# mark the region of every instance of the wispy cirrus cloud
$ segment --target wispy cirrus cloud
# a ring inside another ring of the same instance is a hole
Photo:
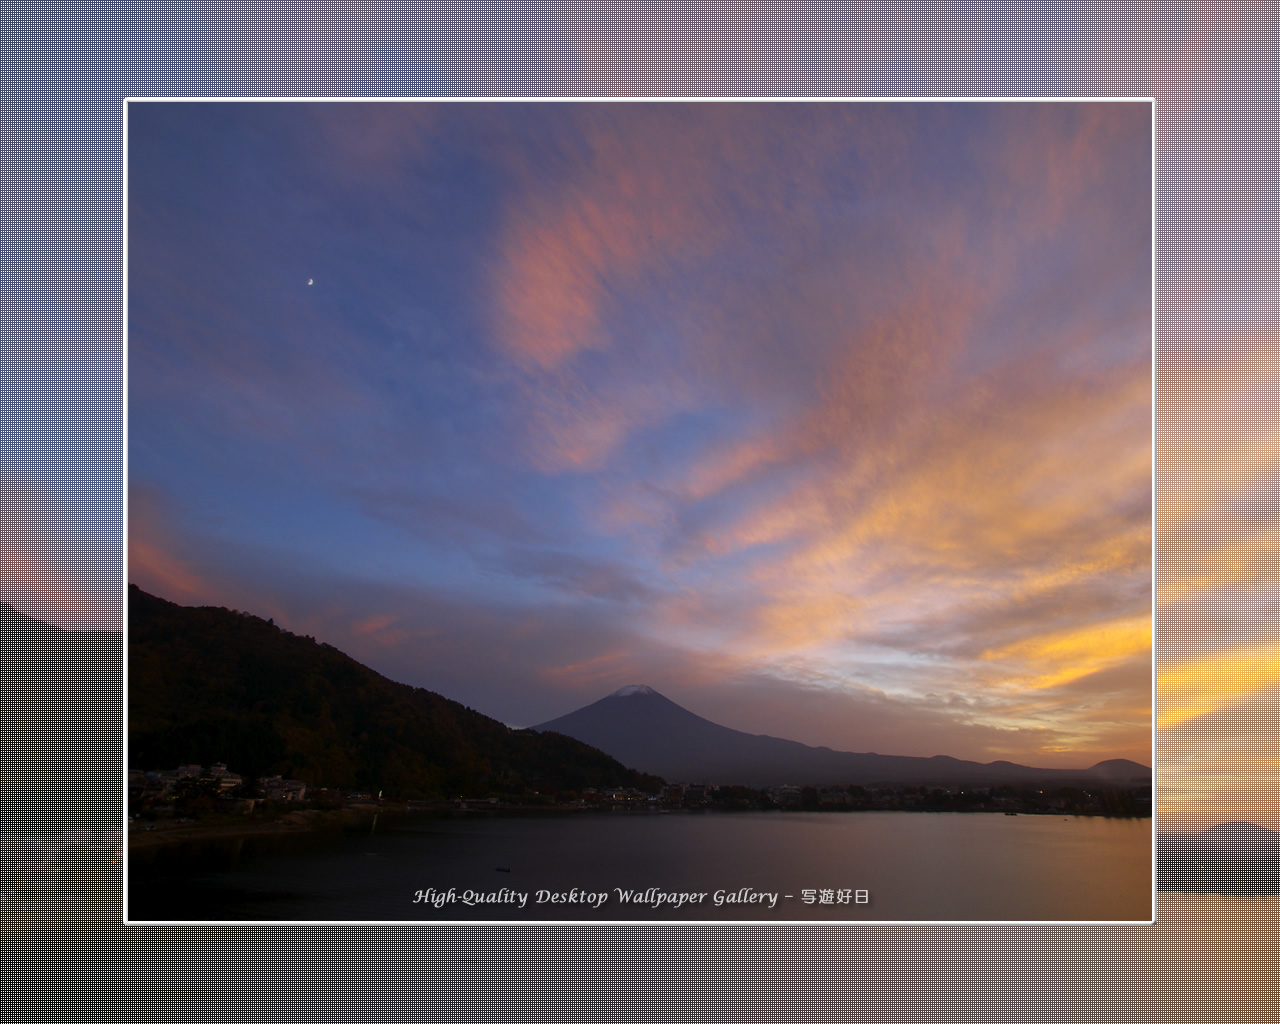
[[[235,594],[259,579],[282,610],[427,685],[475,692],[506,721],[550,719],[597,688],[643,681],[746,724],[767,722],[766,707],[795,706],[796,737],[891,753],[857,722],[877,721],[887,742],[916,738],[1019,761],[1141,749],[1142,659],[1149,645],[1150,201],[1148,108],[1119,105],[528,104],[443,108],[397,121],[394,110],[307,110],[307,132],[234,129],[236,161],[264,172],[208,182],[188,200],[205,215],[223,209],[262,245],[253,253],[204,248],[164,174],[139,198],[137,346],[138,482],[174,499],[138,546],[156,584]],[[264,585],[305,573],[343,579],[346,593],[320,602],[300,583]],[[324,161],[324,148],[368,136],[374,152]],[[283,288],[294,269],[316,264],[315,287]],[[221,561],[183,556],[183,545],[224,551]]]

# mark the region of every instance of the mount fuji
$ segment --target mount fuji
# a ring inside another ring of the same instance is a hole
[[[1114,760],[1079,769],[1042,769],[1000,761],[984,764],[945,756],[919,757],[846,752],[766,735],[755,735],[725,727],[694,714],[648,686],[632,684],[569,714],[532,727],[541,732],[558,732],[598,748],[629,767],[674,781],[753,786],[882,784],[941,785],[1015,785],[1050,782],[1056,785],[1123,786],[1149,782],[1151,769],[1129,760]]]

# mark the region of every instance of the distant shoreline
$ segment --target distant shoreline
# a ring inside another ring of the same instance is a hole
[[[750,809],[698,808],[678,808],[657,812],[646,809],[629,810],[555,805],[505,805],[494,807],[478,801],[462,806],[451,800],[434,806],[408,807],[402,804],[382,805],[366,804],[331,810],[313,809],[296,810],[268,819],[251,819],[224,817],[212,821],[160,822],[151,830],[136,821],[128,829],[128,849],[132,851],[179,845],[188,842],[348,830],[366,826],[373,828],[376,820],[398,822],[408,818],[420,819],[474,817],[579,816],[583,814],[600,814],[607,816],[618,813],[646,816],[659,813],[732,815],[746,811],[789,814],[926,813],[999,814],[998,810],[943,811],[928,809],[813,810],[796,808]],[[1032,817],[1111,817],[1150,821],[1150,815],[1118,816],[1066,814],[1060,811],[1019,811],[1014,814]]]

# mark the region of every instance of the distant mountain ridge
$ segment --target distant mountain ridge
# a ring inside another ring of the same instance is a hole
[[[1272,899],[1280,894],[1280,832],[1248,822],[1229,822],[1189,835],[1159,835],[1157,845],[1159,856],[1158,889],[1165,892],[1208,893],[1246,899]]]
[[[37,683],[44,685],[53,681],[121,679],[122,636],[119,632],[66,630],[24,614],[8,602],[0,601],[0,677],[6,684]]]
[[[766,735],[754,735],[729,728],[697,716],[646,685],[631,685],[568,714],[533,727],[541,732],[558,732],[596,747],[628,766],[676,781],[752,786],[881,784],[984,785],[1050,783],[1060,786],[1082,783],[1098,786],[1124,786],[1150,781],[1150,768],[1121,758],[1078,769],[1044,769],[1000,761],[984,764],[945,756],[917,757],[839,751]]]
[[[1201,832],[1190,834],[1167,834],[1159,836],[1159,847],[1162,855],[1201,857],[1255,857],[1280,857],[1280,832],[1249,822],[1230,822],[1215,825]]]

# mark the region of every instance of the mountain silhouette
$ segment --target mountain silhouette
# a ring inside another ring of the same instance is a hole
[[[128,764],[142,770],[221,762],[244,776],[283,775],[300,779],[312,787],[381,790],[398,797],[528,797],[570,788],[629,786],[657,791],[662,780],[645,778],[572,738],[516,730],[434,692],[391,681],[327,644],[292,633],[258,617],[224,608],[179,606],[129,586]]]
[[[1161,835],[1158,840],[1159,862],[1158,887],[1160,891],[1219,895],[1242,899],[1271,899],[1280,894],[1280,833],[1249,822],[1232,822],[1216,825],[1201,832],[1188,835]]]
[[[1280,832],[1249,822],[1232,822],[1215,825],[1203,831],[1187,835],[1160,835],[1159,846],[1162,855],[1190,857],[1194,859],[1221,858],[1280,857]]]
[[[62,629],[25,614],[7,602],[0,602],[0,680],[5,692],[7,726],[5,738],[6,782],[0,789],[0,812],[13,822],[38,822],[52,833],[87,826],[96,829],[117,824],[121,818],[118,799],[122,745],[119,721],[123,682],[123,646],[121,632]]]
[[[1150,768],[1121,758],[1080,769],[1041,769],[1000,761],[984,764],[946,756],[918,757],[845,752],[766,735],[755,735],[728,728],[696,715],[646,685],[623,688],[583,708],[534,727],[540,732],[559,732],[600,749],[630,767],[675,781],[753,786],[882,784],[903,785],[1016,785],[1046,783],[1057,785],[1123,786],[1149,782]]]

